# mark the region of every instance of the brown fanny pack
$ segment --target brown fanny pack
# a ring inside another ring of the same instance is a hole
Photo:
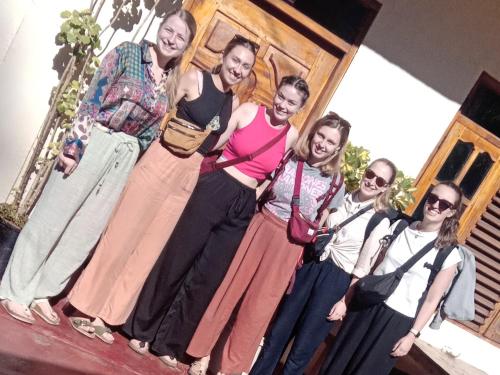
[[[160,138],[163,145],[176,154],[187,155],[193,154],[203,143],[211,132],[220,129],[220,115],[229,97],[232,99],[232,95],[227,95],[224,100],[218,112],[207,125],[203,128],[189,121],[177,117],[177,110],[170,111],[164,118],[160,126],[161,134]]]

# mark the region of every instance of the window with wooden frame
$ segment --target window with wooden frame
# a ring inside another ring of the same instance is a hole
[[[474,254],[476,259],[477,277],[475,297],[476,307],[476,315],[474,321],[463,323],[467,328],[484,337],[500,344],[500,304],[499,300],[500,280],[500,127],[500,83],[484,71],[428,160],[416,181],[418,189],[415,195],[416,202],[407,212],[418,218],[421,214],[422,208],[428,193],[440,181],[451,180],[458,184],[464,192],[465,210],[461,218],[459,238]]]

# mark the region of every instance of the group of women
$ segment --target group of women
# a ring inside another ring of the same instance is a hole
[[[178,358],[191,358],[190,374],[206,374],[212,351],[220,353],[212,365],[222,374],[249,372],[256,375],[273,374],[287,345],[294,339],[283,369],[285,374],[301,374],[335,322],[346,317],[321,372],[325,374],[388,374],[398,357],[406,354],[451,282],[460,258],[457,250],[450,253],[429,289],[426,283],[430,270],[423,265],[433,261],[441,248],[455,244],[462,192],[452,182],[435,185],[425,204],[422,221],[412,223],[394,240],[374,274],[385,274],[396,269],[428,242],[433,241],[433,249],[410,269],[387,301],[366,308],[350,301],[357,280],[370,273],[381,248],[379,240],[395,229],[385,215],[366,237],[366,228],[375,215],[386,212],[397,168],[388,159],[377,159],[367,168],[357,190],[346,195],[338,167],[350,132],[350,124],[332,111],[300,135],[287,121],[303,107],[309,96],[308,84],[298,76],[282,77],[270,107],[253,103],[241,103],[231,89],[251,74],[259,46],[237,34],[223,51],[221,64],[210,71],[190,70],[181,76],[178,65],[196,33],[196,24],[191,14],[181,9],[166,15],[159,28],[156,42],[124,43],[109,52],[94,77],[78,111],[72,131],[31,217],[19,236],[0,287],[1,305],[12,317],[32,325],[35,314],[48,323],[58,326],[60,319],[48,300],[61,293],[90,255],[90,260],[67,296],[75,311],[69,319],[73,328],[84,335],[113,344],[112,327],[118,327],[130,338],[129,347],[140,354],[152,353],[168,366],[176,367]],[[193,155],[179,155],[155,137],[164,115],[175,108],[178,117],[213,130]],[[290,233],[290,219],[297,214],[305,220],[337,229],[321,255],[311,255]],[[200,166],[208,153],[224,148],[216,163],[232,164],[201,175]],[[257,358],[256,353],[264,336],[264,343]],[[257,191],[263,192],[257,206]]]

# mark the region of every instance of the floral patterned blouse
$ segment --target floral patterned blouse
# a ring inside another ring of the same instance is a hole
[[[93,78],[75,117],[71,136],[71,140],[79,140],[83,147],[88,143],[92,126],[96,122],[115,131],[121,131],[138,138],[141,149],[146,149],[154,139],[160,123],[167,110],[168,102],[165,85],[168,72],[164,72],[161,82],[156,85],[152,72],[152,60],[149,50],[150,42],[143,40],[140,44],[125,42],[121,44],[108,53],[103,60]]]

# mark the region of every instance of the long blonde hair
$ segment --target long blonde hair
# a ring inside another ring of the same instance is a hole
[[[306,161],[309,158],[311,150],[310,143],[315,134],[321,127],[326,126],[338,130],[341,136],[337,151],[322,163],[319,168],[324,175],[332,175],[340,170],[340,163],[345,150],[351,125],[344,119],[334,112],[329,112],[327,115],[317,120],[308,130],[301,134],[294,148],[295,154]]]
[[[174,59],[171,59],[164,68],[169,72],[166,80],[165,81],[165,88],[168,99],[168,108],[170,109],[174,107],[177,90],[181,75],[180,69],[180,65],[185,52],[191,44],[196,34],[197,28],[196,22],[192,14],[188,11],[181,8],[181,9],[174,10],[166,14],[159,27],[159,31],[163,25],[170,17],[175,15],[184,21],[189,31],[189,38],[185,49],[182,54]]]

